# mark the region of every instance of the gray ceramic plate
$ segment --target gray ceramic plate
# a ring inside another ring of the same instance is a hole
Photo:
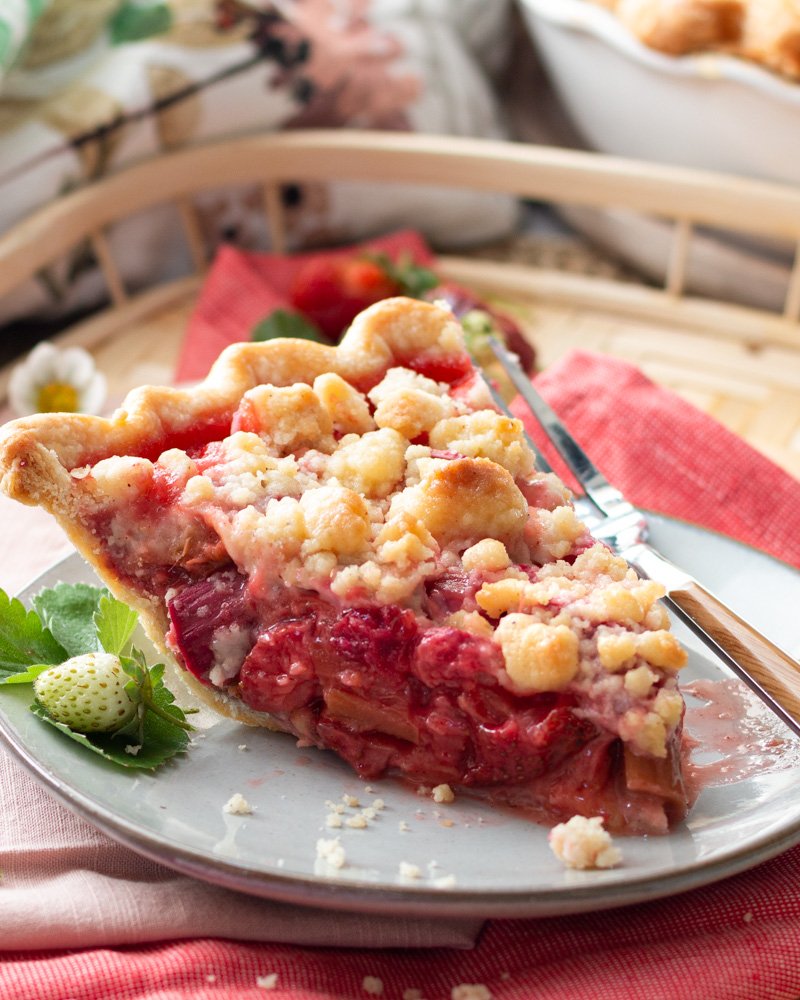
[[[350,910],[459,915],[556,915],[620,905],[680,892],[740,872],[800,841],[800,764],[796,759],[796,741],[790,738],[782,758],[756,776],[703,791],[687,821],[666,837],[620,838],[625,864],[611,871],[568,872],[556,861],[546,843],[546,829],[462,796],[453,804],[439,806],[391,779],[375,783],[371,792],[334,755],[298,748],[291,738],[203,716],[201,737],[189,753],[152,775],[124,772],[67,740],[27,711],[31,692],[6,690],[0,699],[0,732],[17,756],[56,798],[117,840],[152,859],[201,879],[260,896]],[[652,517],[653,542],[796,657],[800,649],[800,616],[785,611],[800,606],[800,575],[791,568],[730,540],[683,523]],[[326,800],[340,800],[344,794],[357,796],[365,806],[379,796],[387,804],[367,829],[325,829]],[[52,568],[26,590],[22,599],[59,580],[93,582],[93,575],[76,554]],[[683,679],[721,677],[719,670],[691,637],[681,633],[692,653]],[[329,869],[316,859],[316,840],[340,836],[348,861],[342,869]],[[253,805],[252,816],[224,814],[223,805],[238,791]],[[424,877],[405,881],[398,873],[401,861],[418,865]]]

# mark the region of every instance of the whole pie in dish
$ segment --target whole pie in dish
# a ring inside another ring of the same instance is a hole
[[[716,51],[740,57],[795,80],[800,79],[800,6],[796,0],[589,0],[597,5],[610,9],[643,44],[670,55],[681,55],[698,52]]]
[[[658,583],[643,580],[590,534],[576,516],[565,488],[553,475],[537,472],[520,422],[498,412],[464,348],[459,324],[440,306],[398,297],[381,302],[359,315],[338,347],[289,340],[237,345],[225,351],[204,383],[190,390],[146,387],[133,392],[109,420],[81,415],[44,415],[13,422],[0,441],[1,486],[11,497],[49,509],[115,595],[139,609],[153,643],[173,656],[190,685],[222,711],[245,722],[287,731],[305,744],[334,750],[367,779],[394,771],[417,783],[482,788],[553,818],[602,815],[612,830],[663,832],[687,807],[681,772],[682,701],[675,675],[687,658],[669,629]]]

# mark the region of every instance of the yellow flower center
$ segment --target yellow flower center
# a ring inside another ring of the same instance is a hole
[[[67,383],[54,382],[46,384],[39,389],[37,396],[37,410],[44,413],[57,412],[77,412],[79,401],[78,393],[74,386]]]

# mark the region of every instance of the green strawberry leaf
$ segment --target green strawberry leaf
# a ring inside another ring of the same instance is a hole
[[[51,718],[43,707],[36,703],[30,707],[36,716],[53,726],[65,735],[97,754],[128,769],[153,770],[178,754],[185,752],[189,744],[189,736],[185,731],[172,725],[150,712],[145,716],[140,741],[122,734],[82,734]]]
[[[34,597],[32,603],[44,623],[68,655],[64,659],[99,650],[94,617],[105,593],[102,589],[82,583],[76,584],[59,583],[54,587],[46,589]]]
[[[96,631],[96,639],[105,652],[119,656],[126,648],[132,636],[138,622],[138,613],[120,601],[109,595],[103,594],[100,598],[99,605],[93,619],[93,624]]]
[[[26,670],[16,674],[11,675],[3,679],[0,684],[9,685],[28,683],[32,683],[40,674],[54,666],[53,664],[36,664],[31,666]]]
[[[186,721],[186,712],[175,704],[174,696],[163,682],[164,664],[160,663],[152,667],[149,672],[149,678],[151,686],[148,705],[151,712],[156,711],[161,721],[173,728],[178,727],[188,740],[187,732],[192,731],[193,727]]]
[[[174,702],[174,697],[163,683],[164,665],[159,663],[148,669],[144,654],[139,650],[134,648],[130,657],[121,657],[120,661],[123,669],[132,679],[124,688],[134,700],[141,702],[141,709],[138,719],[138,731],[140,735],[140,742],[144,742],[142,726],[151,715],[159,717],[164,723],[185,731],[190,731],[194,728],[186,721],[185,714]]]
[[[291,338],[309,340],[324,343],[329,343],[319,329],[309,320],[299,313],[286,309],[280,308],[275,310],[253,328],[251,335],[251,341],[260,342],[278,338]]]
[[[56,665],[69,658],[64,649],[44,624],[36,611],[27,611],[20,601],[11,598],[0,588],[0,684],[9,676],[19,674],[36,664]]]
[[[440,285],[441,279],[430,269],[424,266],[416,264],[408,254],[401,256],[396,263],[386,253],[366,254],[368,259],[372,260],[382,268],[388,276],[400,286],[401,293],[414,298],[422,298],[428,292]]]
[[[117,45],[140,40],[167,32],[172,26],[173,16],[168,4],[163,2],[142,3],[129,0],[120,7],[111,20],[109,26],[112,44]]]

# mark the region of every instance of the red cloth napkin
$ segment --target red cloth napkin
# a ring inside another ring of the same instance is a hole
[[[536,378],[536,385],[598,467],[636,505],[692,522],[745,542],[800,568],[800,483],[713,419],[651,381],[630,363],[577,350]],[[526,424],[527,430],[560,472],[559,460],[524,404],[518,398],[511,408]]]
[[[172,1000],[237,996],[257,1000],[268,988],[277,999],[365,998],[364,977],[377,977],[386,1000],[399,1000],[409,988],[432,1000],[447,1000],[459,984],[482,984],[495,1000],[639,1000],[795,1000],[800,994],[800,846],[749,872],[673,898],[612,911],[551,919],[491,921],[472,952],[379,951],[314,949],[209,939],[47,954],[8,953],[0,969],[0,996],[5,1000],[101,999]],[[579,352],[566,358],[537,380],[541,389],[607,474],[639,504],[726,532],[800,565],[800,485],[715,422],[620,361]],[[244,312],[248,303],[240,301],[235,310]]]

